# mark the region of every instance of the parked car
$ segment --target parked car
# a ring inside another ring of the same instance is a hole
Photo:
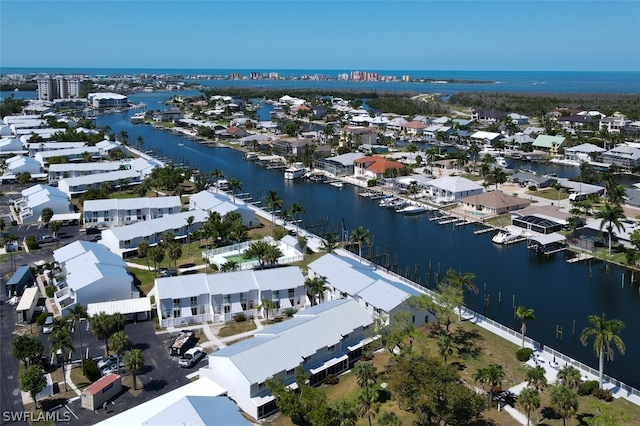
[[[105,376],[111,373],[117,373],[115,374],[127,372],[126,371],[124,361],[120,361],[120,363],[119,364],[114,362],[101,370],[101,376]]]
[[[42,332],[46,334],[50,334],[53,330],[53,324],[55,320],[53,316],[51,315],[47,317],[46,318],[43,324]]]
[[[162,277],[171,277],[176,276],[178,275],[178,271],[175,269],[168,269],[170,270],[166,270],[162,273]]]
[[[63,220],[61,223],[61,227],[66,227],[70,226],[70,221],[68,220]]]
[[[115,363],[116,359],[116,355],[110,355],[102,358],[97,362],[97,366],[100,370],[107,367],[111,364]]]
[[[57,241],[57,238],[52,236],[46,235],[47,236],[42,236],[37,238],[38,243],[42,244],[47,243],[49,243]]]
[[[95,234],[91,235],[86,239],[90,242],[96,242],[102,239],[102,236],[99,234]]]
[[[189,368],[195,365],[199,360],[203,358],[205,354],[203,348],[199,347],[195,347],[186,351],[183,357],[179,361],[179,366],[185,368]]]

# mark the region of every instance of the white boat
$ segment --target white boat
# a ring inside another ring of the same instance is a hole
[[[499,244],[508,244],[517,240],[523,235],[519,232],[515,232],[507,230],[505,231],[501,231],[492,238],[492,242]]]
[[[425,206],[418,204],[409,204],[409,205],[396,209],[396,213],[401,213],[406,215],[410,215],[423,213],[427,211],[427,209]]]
[[[497,166],[503,168],[508,168],[508,164],[504,157],[500,156],[496,157],[495,156]]]
[[[143,112],[139,113],[137,113],[130,117],[130,120],[132,124],[139,124],[144,123],[145,117],[145,113]]]
[[[180,147],[184,146],[184,143],[178,143],[179,148]]]
[[[284,174],[284,178],[289,180],[296,179],[304,177],[307,172],[306,168],[300,164],[297,163],[285,169]]]
[[[330,185],[335,186],[333,187],[341,188],[343,187],[343,183],[340,181],[332,181],[334,182],[330,182]]]

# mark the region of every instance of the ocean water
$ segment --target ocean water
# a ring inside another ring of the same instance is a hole
[[[370,72],[376,72],[381,76],[394,76],[399,79],[403,76],[408,76],[412,79],[423,79],[469,81],[469,83],[449,83],[445,84],[410,82],[370,82],[336,81],[337,75],[344,73],[348,73],[352,70],[327,70],[211,69],[166,69],[102,68],[1,68],[0,73],[5,74],[83,74],[93,76],[127,76],[143,74],[155,75],[210,76],[227,76],[235,72],[248,79],[230,80],[194,80],[202,84],[220,87],[236,86],[243,87],[304,88],[311,88],[402,91],[451,94],[462,91],[496,91],[546,93],[640,93],[640,72],[554,71],[509,71],[419,70],[359,70]],[[250,72],[268,73],[276,72],[283,80],[248,80]],[[302,76],[313,76],[322,75],[333,80],[302,80]]]

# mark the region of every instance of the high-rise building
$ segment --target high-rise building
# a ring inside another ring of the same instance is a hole
[[[54,77],[48,76],[43,76],[37,80],[38,86],[38,99],[41,100],[68,99],[73,98],[78,98],[80,95],[80,79],[75,76],[58,75]]]

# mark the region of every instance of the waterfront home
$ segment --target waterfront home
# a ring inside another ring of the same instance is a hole
[[[367,144],[373,145],[377,143],[378,135],[376,130],[368,127],[364,127],[344,126],[340,134],[340,139],[339,146],[345,146],[350,143],[354,145]]]
[[[424,312],[411,307],[407,303],[409,298],[423,294],[416,286],[396,276],[391,275],[366,262],[362,262],[339,250],[334,254],[327,254],[309,264],[309,278],[320,277],[326,279],[327,289],[318,297],[319,301],[341,299],[353,299],[371,315],[382,320],[385,325],[395,321],[394,315],[401,311],[409,312],[411,316],[411,322],[417,327],[423,326],[430,319]]]
[[[57,289],[54,299],[56,305],[61,315],[66,316],[72,308],[78,304],[85,306],[92,303],[139,298],[139,292],[133,284],[133,277],[127,272],[125,262],[119,257],[100,244],[83,241],[76,241],[53,252],[53,257],[60,265],[63,274],[54,278]]]
[[[452,127],[438,124],[433,124],[423,129],[423,134],[428,140],[435,141],[439,133],[444,133],[446,137],[446,140],[448,140],[450,135],[454,133],[454,129]]]
[[[534,141],[534,139],[528,135],[521,133],[517,133],[510,136],[505,137],[502,141],[506,146],[517,150],[521,150],[527,145],[531,145]]]
[[[231,212],[239,214],[243,225],[249,227],[259,223],[254,211],[244,202],[237,199],[233,198],[226,194],[209,190],[204,190],[190,196],[189,203],[189,208],[191,211],[196,210],[203,211],[207,213],[217,212],[222,217]]]
[[[600,185],[589,184],[583,183],[579,181],[575,181],[564,178],[557,178],[557,182],[571,193],[579,193],[583,195],[595,195],[600,196],[604,195],[605,191],[604,187]]]
[[[300,156],[307,145],[311,145],[315,149],[315,142],[311,140],[307,139],[297,139],[292,141],[280,139],[277,139],[272,142],[273,153],[279,155],[287,157],[292,156]]]
[[[302,273],[299,267],[285,267],[257,270],[248,270],[209,274],[204,273],[160,278],[155,279],[154,293],[157,304],[156,308],[161,327],[173,326],[177,327],[187,324],[207,322],[222,323],[230,321],[242,314],[246,319],[253,316],[272,317],[285,314],[289,310],[300,310],[309,305]],[[268,313],[263,303],[265,299],[273,302],[273,307]]]
[[[532,172],[523,171],[519,171],[507,177],[507,181],[518,185],[522,187],[534,187],[537,189],[541,189],[551,187],[557,183],[557,178],[552,176],[542,175],[538,175]]]
[[[620,133],[621,131],[626,129],[628,125],[632,123],[632,121],[624,117],[604,117],[599,120],[599,125],[598,130],[603,131],[601,130],[605,129],[610,133]]]
[[[355,171],[355,167],[354,165],[356,160],[366,156],[360,152],[353,152],[318,160],[315,161],[314,165],[316,170],[327,172],[335,176],[349,176],[353,175]]]
[[[88,163],[72,163],[50,164],[48,170],[48,175],[49,183],[53,184],[64,178],[70,178],[89,175],[105,173],[116,171],[122,168],[128,168],[128,164],[117,162],[92,162]]]
[[[256,145],[260,147],[264,146],[266,147],[270,147],[270,141],[272,140],[271,136],[265,135],[255,134],[257,135],[251,135],[238,139],[237,144],[243,147],[250,147]]]
[[[144,221],[137,222],[132,224],[112,228],[102,231],[102,238],[99,242],[107,247],[113,252],[124,258],[133,256],[137,254],[137,248],[141,241],[146,241],[151,246],[156,245],[162,241],[162,237],[165,232],[169,232],[173,233],[176,240],[186,240],[188,232],[192,232],[201,228],[202,223],[206,221],[208,217],[208,213],[202,210],[191,210]],[[193,215],[193,222],[189,227],[186,220]]]
[[[443,204],[456,202],[462,198],[484,193],[484,187],[466,178],[455,176],[446,176],[432,180],[427,183],[427,190],[436,203]]]
[[[71,149],[82,148],[86,146],[86,142],[67,142],[52,141],[48,142],[35,142],[27,144],[29,156],[33,157],[40,152],[62,150]]]
[[[524,214],[524,212],[516,212],[512,219],[512,224],[517,227],[540,234],[545,235],[561,231],[563,227],[568,223],[564,220],[542,214]]]
[[[588,115],[570,115],[568,116],[557,117],[557,122],[560,126],[562,130],[566,130],[570,131],[586,129],[596,122],[593,117]]]
[[[458,200],[462,208],[485,215],[499,215],[524,208],[530,205],[533,202],[516,196],[509,196],[500,191],[491,191],[462,198]]]
[[[504,137],[502,134],[493,132],[481,131],[476,131],[469,137],[470,141],[475,142],[478,146],[489,145],[493,145],[494,142],[503,139]]]
[[[51,139],[55,136],[60,133],[60,128],[40,128],[38,129],[21,129],[17,130],[12,134],[16,137],[20,139],[23,143],[27,143],[34,135],[39,138],[47,140]]]
[[[398,162],[382,157],[373,155],[375,156],[360,157],[354,161],[354,175],[356,178],[360,177],[368,179],[378,179],[384,177],[386,173],[395,171],[396,175],[399,175],[399,173],[405,166]]]
[[[87,175],[61,179],[58,183],[58,188],[67,194],[71,197],[79,195],[90,189],[98,189],[102,185],[106,183],[113,183],[115,188],[123,189],[124,187],[140,183],[142,179],[139,172],[131,169],[120,170],[104,173],[99,173],[91,175]]]
[[[409,136],[417,136],[422,135],[425,129],[429,127],[429,126],[423,123],[416,121],[411,121],[400,125],[400,130]]]
[[[407,120],[402,117],[396,117],[388,122],[387,125],[387,129],[389,130],[400,131],[402,126],[408,122]]]
[[[490,124],[498,122],[506,115],[506,113],[487,110],[472,110],[472,119],[478,122],[485,124]]]
[[[153,219],[181,212],[182,208],[181,200],[179,196],[169,196],[165,197],[149,197],[122,199],[110,199],[88,200],[83,203],[83,219],[85,224],[90,224],[102,226],[119,226],[131,224],[140,221]]]
[[[601,154],[600,159],[601,162],[621,167],[627,169],[631,169],[640,165],[640,149],[626,144],[621,144]]]
[[[89,93],[87,96],[88,101],[88,105],[92,108],[98,109],[107,108],[124,108],[128,106],[128,101],[127,96],[115,93],[102,92],[100,93]]]
[[[26,189],[21,192],[22,197],[13,201],[18,221],[20,224],[34,223],[40,220],[40,216],[44,208],[51,208],[55,214],[72,212],[72,206],[68,195],[57,188],[50,186],[38,184]]]
[[[86,153],[90,155],[92,159],[100,159],[101,157],[100,149],[96,146],[85,146],[78,148],[64,149],[49,151],[41,151],[35,154],[34,158],[44,167],[48,167],[50,158],[55,157],[67,157],[69,162],[77,162],[84,161],[82,156]]]
[[[507,115],[511,120],[512,123],[516,125],[525,125],[529,123],[529,117],[521,114],[515,113],[511,113]]]
[[[280,378],[286,387],[294,385],[296,368],[301,367],[310,374],[309,385],[319,385],[328,375],[337,375],[349,369],[362,355],[362,348],[370,338],[368,331],[374,322],[371,315],[354,300],[333,300],[304,310],[296,314],[293,318],[257,331],[253,338],[239,342],[210,354],[208,367],[200,369],[200,376],[209,378],[226,389],[229,397],[247,414],[255,419],[261,419],[277,411],[275,399],[264,383],[267,379]]]
[[[102,157],[107,157],[112,150],[119,149],[123,151],[126,157],[128,151],[125,146],[123,146],[120,142],[107,140],[102,141],[97,143],[96,142],[95,147],[99,149],[99,152]]]
[[[12,155],[25,153],[26,152],[25,148],[23,144],[19,139],[9,137],[5,137],[0,140],[0,156]]]
[[[560,148],[564,148],[563,144],[564,145],[566,141],[566,137],[560,136],[538,135],[532,144],[532,148],[540,150],[551,155],[556,155]]]
[[[591,161],[596,158],[602,153],[607,150],[593,144],[587,143],[575,146],[566,148],[564,150],[565,158],[570,161],[579,162],[587,162]]]

